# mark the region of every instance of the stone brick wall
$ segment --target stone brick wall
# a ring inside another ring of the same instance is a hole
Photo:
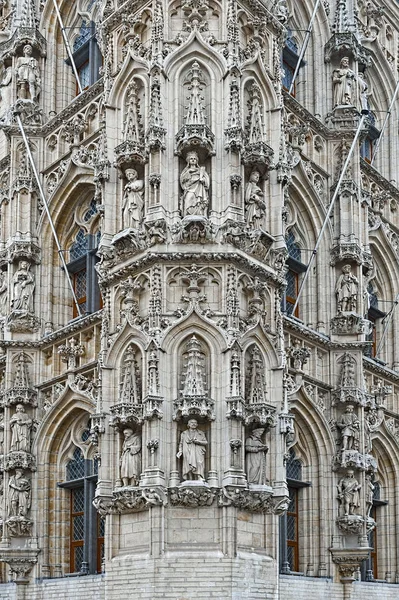
[[[305,577],[285,576],[280,576],[280,583],[279,600],[344,600],[344,586],[340,583],[334,583],[329,579],[322,579]],[[351,600],[397,600],[399,597],[399,586],[390,584],[377,583],[355,582],[352,586]]]
[[[100,575],[90,576],[69,578],[51,579],[41,581],[29,586],[29,591],[27,591],[26,599],[33,600],[104,600],[105,596],[104,577]],[[17,595],[18,590],[16,585],[12,583],[10,584],[0,584],[0,600],[18,600],[21,596]]]

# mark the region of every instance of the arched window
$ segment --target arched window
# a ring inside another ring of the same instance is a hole
[[[69,272],[71,276],[76,297],[82,314],[92,313],[101,308],[101,298],[95,265],[98,260],[96,254],[100,237],[100,232],[89,233],[81,226],[74,237],[72,242],[69,247],[69,261],[67,265]],[[83,222],[88,223],[94,219],[98,213],[96,202],[92,200],[83,216]],[[73,316],[74,318],[78,316],[77,308],[74,303]]]
[[[298,295],[300,280],[300,274],[306,270],[306,265],[301,262],[301,249],[295,238],[295,236],[292,230],[290,230],[286,237],[287,251],[288,249],[289,256],[287,260],[288,270],[286,275],[287,283],[286,291],[282,309],[286,314],[291,315],[293,314],[293,309]],[[299,317],[299,307],[297,307],[294,316]]]
[[[296,458],[295,452],[291,449],[289,455],[286,465],[286,473],[289,495],[289,506],[286,514],[281,517],[280,522],[280,569],[282,573],[287,574],[299,572],[300,567],[300,563],[299,559],[300,555],[299,540],[300,522],[299,499],[301,488],[309,486],[310,483],[302,481],[302,462]]]
[[[75,447],[72,458],[67,463],[65,467],[65,481],[57,484],[70,492],[69,534],[70,540],[70,549],[69,572],[83,574],[101,572],[104,549],[104,529],[105,521],[97,512],[93,505],[98,469],[97,460],[85,459],[81,447]],[[86,442],[89,436],[89,430],[85,429],[82,434],[82,442]]]
[[[73,57],[78,73],[82,89],[86,89],[98,80],[100,68],[102,63],[102,56],[97,43],[95,29],[95,22],[83,17],[80,23],[79,32],[72,45]],[[89,12],[95,4],[95,0],[88,4],[86,11]],[[67,58],[66,63],[71,67],[71,61]],[[78,86],[76,86],[76,93],[79,92]]]

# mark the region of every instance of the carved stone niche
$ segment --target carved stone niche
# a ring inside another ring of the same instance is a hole
[[[183,78],[181,89],[181,94],[189,100],[184,102],[185,111],[181,119],[183,123],[176,136],[176,154],[181,156],[190,150],[195,150],[207,156],[215,154],[215,137],[207,123],[209,120],[206,107],[210,103],[209,92],[210,87],[207,77],[197,61],[193,61],[189,70],[186,73]]]
[[[126,169],[146,163],[148,159],[148,154],[145,144],[145,137],[144,126],[142,122],[142,112],[144,105],[144,89],[141,83],[138,79],[134,79],[128,84],[125,99],[124,120],[123,127],[123,142],[115,147],[115,152],[116,160],[115,165],[118,169],[120,174],[123,174]]]
[[[137,346],[130,344],[123,355],[120,373],[119,402],[110,408],[111,416],[110,425],[120,430],[124,429],[127,427],[141,425],[143,421],[142,386],[142,367],[141,354]]]
[[[253,345],[246,351],[246,369],[244,419],[244,424],[253,426],[257,425],[261,426],[272,427],[276,426],[276,408],[267,402],[267,393],[265,375],[266,370],[263,356],[257,345]]]
[[[24,405],[29,405],[33,407],[37,407],[37,391],[31,387],[28,365],[31,364],[28,356],[23,352],[18,355],[16,360],[15,375],[12,387],[4,392],[4,405],[9,406],[21,404]]]
[[[252,81],[247,84],[244,91],[247,109],[246,113],[245,136],[245,141],[242,153],[242,160],[243,164],[254,167],[260,167],[262,166],[268,170],[272,165],[272,160],[274,153],[271,147],[267,144],[264,120],[264,106],[261,88],[256,81]]]
[[[209,396],[207,385],[208,374],[207,361],[207,357],[204,351],[204,345],[193,335],[184,346],[182,356],[182,363],[181,386],[179,398],[174,401],[174,410],[173,419],[178,421],[183,418],[196,417],[201,417],[211,421],[215,419],[214,408],[214,402]]]

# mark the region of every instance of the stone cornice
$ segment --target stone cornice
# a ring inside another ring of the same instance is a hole
[[[364,369],[371,372],[393,382],[399,382],[399,372],[395,371],[388,367],[378,363],[372,359],[367,357],[363,357],[363,363]]]
[[[381,186],[384,190],[389,192],[392,196],[399,200],[399,189],[391,183],[384,177],[373,167],[361,158],[360,161],[361,171],[365,173],[373,181]]]
[[[115,272],[105,276],[103,274],[104,267],[100,266],[99,271],[102,276],[100,280],[100,284],[109,286],[133,274],[136,274],[144,269],[160,263],[200,263],[208,264],[213,262],[234,264],[239,267],[245,269],[249,274],[256,275],[266,280],[271,281],[278,286],[284,286],[286,282],[284,278],[273,273],[253,258],[249,258],[243,253],[237,249],[233,252],[191,252],[193,253],[181,252],[159,253],[147,252],[139,258]]]
[[[337,132],[332,130],[327,127],[309,111],[304,107],[292,96],[287,92],[283,90],[284,103],[286,107],[291,110],[300,118],[312,127],[316,131],[325,138],[337,137]]]

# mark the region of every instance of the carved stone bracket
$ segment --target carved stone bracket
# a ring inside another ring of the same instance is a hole
[[[162,406],[164,399],[160,396],[149,395],[144,398],[143,403],[143,418],[146,420],[150,420],[154,418],[162,419],[163,415]]]
[[[38,331],[40,329],[41,321],[33,314],[20,311],[13,311],[9,316],[7,322],[7,327],[11,332],[20,333],[30,333]]]
[[[215,419],[214,408],[214,401],[206,396],[182,396],[182,397],[174,401],[174,412],[173,419],[177,421],[185,417],[197,416],[206,418],[211,421]]]
[[[371,60],[371,55],[368,49],[361,45],[354,33],[348,31],[346,32],[340,32],[334,33],[325,46],[325,62],[330,62],[333,57],[340,55],[344,52],[353,56],[354,59],[366,65],[369,65]]]
[[[192,486],[194,485],[183,484],[178,487],[169,488],[169,498],[171,505],[176,506],[194,507],[205,506],[211,506],[216,496],[216,491],[214,488],[210,488],[207,484],[201,484],[201,482],[194,482],[198,485]]]
[[[233,486],[226,486],[219,492],[218,503],[219,507],[226,506],[233,506],[241,510],[245,510],[256,513],[275,513],[276,508],[276,504],[273,497],[273,490],[264,485],[265,491],[254,491],[240,488]]]
[[[347,387],[340,387],[334,390],[331,395],[332,399],[332,406],[336,405],[338,403],[359,405],[364,406],[367,404],[369,397],[367,393],[357,387],[353,386],[349,386]]]
[[[354,313],[342,313],[331,319],[331,333],[339,335],[343,335],[364,333],[369,334],[371,325],[369,321]]]
[[[6,406],[10,406],[20,404],[29,405],[33,407],[37,407],[37,392],[31,388],[13,387],[5,392],[3,396],[3,404]]]
[[[91,423],[90,434],[92,442],[97,445],[98,441],[98,436],[105,433],[105,421],[106,415],[103,413],[96,414],[91,414]]]
[[[261,404],[246,404],[244,408],[245,408],[244,417],[244,423],[247,425],[257,424],[262,426],[273,427],[276,425],[276,410],[273,406],[263,403]]]
[[[359,265],[366,265],[370,268],[372,268],[372,259],[370,253],[363,250],[357,242],[345,241],[340,240],[335,244],[331,250],[331,259],[330,264],[334,267],[337,263],[349,261],[354,262]]]
[[[141,404],[134,405],[127,403],[118,403],[110,408],[111,415],[110,422],[110,426],[120,430],[133,426],[142,424],[143,420],[143,405]]]
[[[31,454],[27,452],[21,451],[12,451],[3,457],[0,461],[0,466],[2,466],[5,471],[13,470],[18,468],[32,471],[36,471],[36,461],[35,457]]]
[[[9,548],[0,548],[0,561],[9,564],[12,580],[17,583],[28,583],[28,575],[37,562],[37,557],[40,551],[38,548],[15,548],[9,547]]]
[[[93,503],[96,508],[102,516],[110,514],[124,514],[143,511],[148,509],[153,506],[159,506],[166,505],[167,499],[165,489],[160,487],[141,488],[137,487],[118,488],[112,492],[112,496],[96,496]]]
[[[377,461],[372,455],[368,454],[363,454],[355,450],[344,450],[343,452],[339,451],[335,456],[333,460],[333,470],[338,470],[341,468],[355,468],[361,470],[375,472],[378,466]]]
[[[122,174],[128,166],[136,164],[145,164],[148,159],[148,154],[143,141],[143,143],[127,140],[119,144],[115,149],[115,154],[116,158],[115,165],[119,170]]]
[[[268,262],[267,259],[275,239],[268,233],[261,230],[255,230],[247,227],[246,224],[233,221],[228,221],[223,227],[223,242],[231,244],[258,259]]]
[[[346,534],[354,534],[358,535],[363,531],[364,518],[359,515],[345,515],[347,516],[342,516],[337,519],[337,524],[338,528]],[[367,531],[369,532],[374,528],[376,524],[374,520],[368,517],[367,522]]]
[[[332,547],[330,551],[332,555],[333,562],[338,565],[341,583],[351,583],[356,580],[356,575],[362,562],[369,557],[369,553],[370,549],[367,545],[363,547],[363,545],[352,549],[346,548],[345,549]]]
[[[14,516],[6,520],[7,529],[10,537],[28,537],[32,535],[33,522],[26,518],[21,516]]]
[[[8,263],[17,262],[21,260],[26,260],[34,264],[40,264],[40,248],[34,241],[14,240],[9,246],[0,252],[0,265],[4,265]]]

